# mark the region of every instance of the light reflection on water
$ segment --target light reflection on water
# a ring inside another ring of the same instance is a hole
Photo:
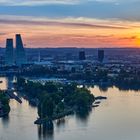
[[[0,90],[6,90],[8,86],[8,81],[6,77],[0,77]]]
[[[60,121],[54,121],[54,131],[47,131],[45,127],[36,126],[33,122],[37,117],[37,112],[36,108],[30,106],[27,101],[23,100],[22,105],[13,100],[10,101],[11,111],[8,118],[0,119],[0,140],[32,140],[30,139],[37,140],[89,140],[93,139],[98,140],[139,140],[140,138],[139,129],[140,131],[140,92],[130,91],[121,91],[114,87],[110,88],[105,92],[101,91],[98,87],[90,88],[90,89],[94,95],[99,96],[97,95],[107,96],[109,99],[102,101],[99,107],[92,110],[88,115],[83,117],[76,115],[69,116],[64,119]],[[4,89],[7,88],[7,83],[5,80],[0,87]]]

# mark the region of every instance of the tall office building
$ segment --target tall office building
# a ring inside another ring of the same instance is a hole
[[[79,54],[79,60],[85,60],[86,59],[85,55],[85,51],[80,51]]]
[[[27,63],[26,56],[23,44],[22,39],[20,34],[16,34],[16,46],[15,55],[15,59],[16,65],[20,65],[19,66],[23,64],[26,64]]]
[[[13,43],[13,39],[7,39],[6,41],[6,45],[5,58],[5,65],[10,66],[14,65],[14,52]]]
[[[72,60],[73,58],[72,53],[66,53],[66,60]]]
[[[104,50],[98,50],[98,61],[102,63],[104,59]]]

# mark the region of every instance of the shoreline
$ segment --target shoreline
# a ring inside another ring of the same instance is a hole
[[[66,117],[67,116],[71,115],[76,114],[76,110],[74,109],[70,109],[66,111],[58,114],[52,117],[51,119],[52,121],[61,119]],[[97,96],[96,98],[95,96],[95,100],[92,105],[92,106],[89,107],[89,110],[93,108],[99,107],[99,103],[100,104],[102,100],[106,100],[108,98],[104,96]],[[43,124],[48,123],[46,122],[51,121],[47,118],[43,119],[39,118],[35,121],[34,120],[34,124],[40,125]],[[79,112],[80,113],[84,114],[85,113]]]

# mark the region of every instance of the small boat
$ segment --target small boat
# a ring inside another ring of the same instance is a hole
[[[97,104],[95,105],[102,103],[99,101],[98,101],[93,104]]]

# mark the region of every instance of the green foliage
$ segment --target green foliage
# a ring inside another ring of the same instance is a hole
[[[77,110],[78,111],[85,109],[91,108],[90,107],[94,101],[94,97],[91,93],[90,95],[90,91],[89,91],[85,88],[79,89],[77,88],[71,95],[66,97],[65,99],[65,103],[69,106],[75,107]]]
[[[39,100],[38,111],[38,115],[42,118],[51,118],[55,115],[60,114],[66,114],[64,113],[69,112],[68,110],[78,111],[82,111],[87,110],[91,107],[93,102],[94,102],[94,97],[90,92],[90,91],[85,88],[78,88],[76,84],[75,83],[69,84],[63,84],[52,82],[46,82],[45,85],[39,84],[41,83],[36,83],[29,81],[28,80],[26,84],[25,82],[24,88],[25,94],[30,98],[36,98]]]
[[[51,97],[47,95],[46,95],[43,100],[41,100],[39,105],[38,108],[38,113],[40,117],[40,118],[44,118],[49,117],[47,118],[52,118],[53,113],[54,109],[54,103]]]
[[[58,114],[63,112],[65,108],[64,103],[63,102],[59,102],[57,106],[56,105],[55,113]]]
[[[0,101],[2,105],[2,109],[4,113],[9,113],[10,111],[9,100],[6,95],[2,92],[0,92]]]
[[[44,90],[44,88],[42,84],[40,83],[35,83],[31,81],[29,81],[25,84],[24,89],[24,93],[25,91],[27,95],[32,98],[39,97],[40,95],[38,94],[41,94]]]
[[[17,86],[20,87],[24,87],[25,85],[25,79],[21,77],[17,77]]]
[[[53,93],[58,92],[58,88],[57,84],[56,84],[52,82],[46,82],[45,85],[45,90],[49,93]]]

